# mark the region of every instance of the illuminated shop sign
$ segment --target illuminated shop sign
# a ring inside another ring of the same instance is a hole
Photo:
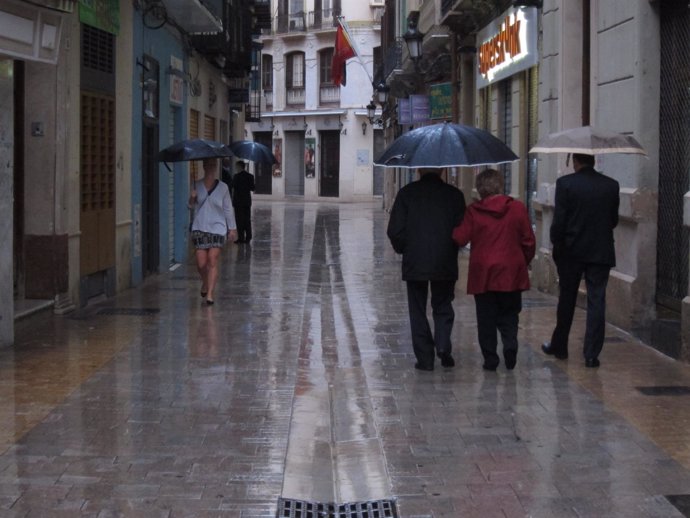
[[[482,88],[534,66],[538,63],[537,32],[537,8],[515,8],[507,11],[478,33],[477,38],[478,43],[477,64],[477,89]]]

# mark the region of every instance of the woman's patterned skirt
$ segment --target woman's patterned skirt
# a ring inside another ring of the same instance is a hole
[[[223,248],[226,242],[226,236],[196,230],[191,233],[192,242],[195,249]]]

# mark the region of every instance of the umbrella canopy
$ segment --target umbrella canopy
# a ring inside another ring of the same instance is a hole
[[[241,140],[232,143],[228,146],[233,155],[240,158],[255,162],[271,164],[276,164],[277,160],[271,151],[266,145],[253,141],[245,140]]]
[[[203,139],[188,139],[176,143],[160,151],[157,157],[159,161],[168,162],[175,162],[197,160],[201,160],[205,158],[219,158],[233,155],[224,144],[215,141]]]
[[[419,168],[436,168],[478,166],[511,162],[519,158],[513,151],[500,140],[488,132],[474,127],[446,122],[417,128],[397,138],[373,164],[386,167]]]
[[[538,141],[529,153],[574,153],[592,155],[612,153],[639,154],[646,155],[646,152],[636,139],[631,136],[587,126],[582,126],[553,133]]]

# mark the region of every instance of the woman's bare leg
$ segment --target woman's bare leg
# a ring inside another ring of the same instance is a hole
[[[207,283],[208,291],[207,300],[214,300],[214,290],[218,276],[218,262],[221,250],[220,248],[212,248],[208,250],[208,260],[206,269],[207,273]]]
[[[203,249],[196,249],[196,257],[197,269],[199,273],[201,280],[202,284],[201,288],[201,292],[208,293],[208,264],[209,250]]]

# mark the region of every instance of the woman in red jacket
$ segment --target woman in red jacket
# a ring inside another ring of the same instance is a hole
[[[484,358],[483,369],[495,371],[500,362],[497,352],[497,329],[500,333],[503,344],[503,355],[506,368],[511,370],[515,367],[518,345],[517,339],[519,316],[521,309],[521,292],[530,288],[528,266],[535,253],[535,238],[525,205],[519,201],[503,194],[504,182],[502,174],[495,170],[489,169],[480,173],[476,178],[476,187],[481,199],[468,207],[463,220],[453,231],[453,239],[461,247],[471,242],[467,290],[475,299],[479,344]]]

